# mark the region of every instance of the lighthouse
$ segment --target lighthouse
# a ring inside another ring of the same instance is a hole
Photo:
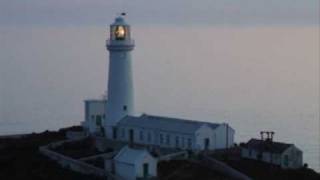
[[[215,123],[196,120],[191,120],[173,117],[175,118],[163,116],[156,116],[144,113],[137,116],[134,112],[133,87],[133,81],[131,65],[131,52],[134,48],[134,42],[131,38],[130,27],[125,21],[123,13],[110,25],[110,33],[106,42],[106,48],[109,52],[109,69],[107,98],[85,100],[85,104],[84,108],[85,114],[85,120],[82,124],[83,128],[89,135],[100,136],[117,141],[125,142],[129,144],[137,144],[168,148],[190,150],[197,152],[204,150],[226,149],[232,147],[234,143],[234,138],[235,130],[225,123]],[[130,177],[134,177],[132,174]]]
[[[116,18],[114,22],[110,26],[110,34],[109,38],[106,42],[106,48],[109,52],[109,74],[108,76],[106,114],[106,119],[104,127],[106,137],[110,139],[116,139],[117,133],[117,122],[123,118],[128,115],[132,115],[134,111],[133,90],[133,83],[131,63],[131,52],[134,48],[134,42],[131,38],[130,30],[130,26],[126,22],[124,18],[124,12],[122,15]]]

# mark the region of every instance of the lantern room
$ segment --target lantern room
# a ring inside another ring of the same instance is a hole
[[[130,40],[130,27],[125,21],[123,17],[125,15],[121,14],[123,15],[116,18],[114,23],[110,25],[110,40],[112,41],[116,40],[117,41]]]

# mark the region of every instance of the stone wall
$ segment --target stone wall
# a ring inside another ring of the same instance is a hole
[[[180,151],[182,152],[173,153],[162,156],[159,157],[159,161],[168,161],[174,159],[187,159],[188,157],[188,152],[186,151]]]
[[[105,170],[86,163],[63,155],[59,153],[53,151],[48,148],[50,147],[54,147],[58,146],[62,144],[67,141],[59,141],[61,142],[56,142],[48,145],[46,146],[41,146],[39,149],[40,153],[46,156],[55,161],[63,167],[68,168],[74,171],[84,174],[90,174],[102,177],[106,177],[107,179],[120,180],[121,180],[121,178],[116,176]]]
[[[198,162],[199,164],[207,167],[213,170],[217,171],[221,173],[229,176],[230,178],[235,179],[247,180],[251,180],[251,178],[240,172],[232,168],[224,163],[214,159],[208,156],[204,155],[202,156],[201,157],[201,162]]]
[[[87,137],[87,136],[86,132],[82,131],[67,131],[66,134],[66,138],[70,140],[73,140],[82,139],[86,137]]]

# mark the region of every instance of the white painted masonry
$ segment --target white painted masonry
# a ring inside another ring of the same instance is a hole
[[[107,42],[106,46],[109,53],[109,72],[107,100],[103,103],[98,101],[86,101],[85,112],[86,119],[83,124],[90,134],[95,134],[102,129],[104,130],[106,138],[118,141],[169,148],[193,150],[196,151],[222,149],[232,147],[234,143],[234,137],[235,131],[228,124],[212,123],[199,121],[148,115],[144,114],[138,117],[134,116],[133,83],[131,61],[131,52],[135,46],[134,42],[131,38],[130,26],[125,21],[123,15],[116,18],[114,23],[110,25],[110,36]],[[101,129],[90,117],[96,114],[105,114],[105,120]]]

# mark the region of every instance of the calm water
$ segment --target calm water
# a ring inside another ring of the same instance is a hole
[[[157,27],[146,26],[142,27],[134,27],[134,35],[136,42],[136,48],[133,53],[134,63],[135,99],[137,112],[146,112],[152,114],[187,118],[215,122],[226,122],[236,129],[236,142],[245,141],[252,137],[259,137],[260,130],[272,130],[276,132],[275,139],[295,144],[304,151],[304,159],[311,167],[320,171],[319,160],[320,156],[319,111],[319,40],[318,28],[308,27],[171,27],[161,26]],[[107,78],[107,55],[104,45],[106,31],[105,27],[85,27],[25,28],[0,28],[0,134],[35,132],[78,124],[83,120],[83,100],[87,98],[98,97],[105,91]]]

